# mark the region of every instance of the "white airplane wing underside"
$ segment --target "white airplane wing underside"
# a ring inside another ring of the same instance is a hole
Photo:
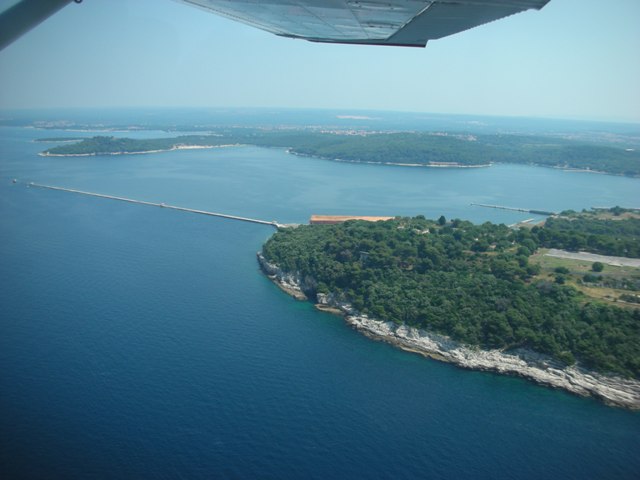
[[[354,0],[178,0],[184,3],[193,5],[281,36],[304,39],[317,42],[388,45],[424,47],[428,40],[441,38],[529,9],[541,9],[550,0],[437,0],[429,1],[407,0],[366,1]]]

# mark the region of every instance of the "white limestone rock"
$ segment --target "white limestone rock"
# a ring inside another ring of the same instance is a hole
[[[479,348],[462,344],[446,336],[407,326],[376,320],[358,312],[338,294],[316,294],[318,304],[335,308],[344,313],[346,322],[359,331],[371,337],[388,342],[401,348],[415,352],[469,369],[495,372],[523,377],[545,386],[563,389],[582,396],[592,396],[601,400],[608,405],[617,406],[638,410],[640,406],[640,381],[612,376],[607,376],[575,366],[566,366],[550,357],[536,352],[524,349],[515,349],[511,351],[493,350],[483,350]],[[262,268],[272,280],[282,286],[284,290],[293,295],[312,291],[316,285],[315,280],[307,277],[303,279],[299,273],[290,273],[282,271],[277,265],[270,263],[258,252],[258,259]]]

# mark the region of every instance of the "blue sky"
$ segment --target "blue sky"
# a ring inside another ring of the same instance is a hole
[[[85,0],[81,5],[71,4],[0,53],[0,108],[159,106],[262,107],[298,107],[393,110],[444,113],[552,117],[640,122],[640,0],[553,0],[540,11],[530,11],[433,42],[424,49],[316,44],[278,37],[170,0]]]

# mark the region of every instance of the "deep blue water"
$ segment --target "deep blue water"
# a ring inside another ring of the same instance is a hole
[[[422,358],[367,339],[347,327],[341,319],[315,311],[311,305],[290,299],[259,273],[254,254],[272,231],[267,227],[26,187],[24,183],[11,184],[12,178],[287,222],[305,222],[311,213],[448,216],[511,223],[531,215],[469,207],[471,201],[558,210],[603,205],[640,205],[640,180],[521,166],[496,166],[489,169],[447,170],[352,165],[294,157],[279,150],[243,148],[175,152],[143,156],[95,158],[44,158],[34,155],[44,147],[29,140],[50,134],[27,129],[5,128],[0,130],[0,472],[2,478],[556,478],[632,479],[640,476],[640,415],[511,378],[464,370]]]

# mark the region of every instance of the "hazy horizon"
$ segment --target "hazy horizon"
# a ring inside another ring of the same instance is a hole
[[[47,108],[147,108],[161,105],[166,108],[280,108],[365,110],[441,114],[561,119],[631,123],[640,123],[640,61],[635,54],[635,45],[640,44],[640,32],[634,19],[640,18],[640,2],[623,0],[604,6],[595,0],[552,0],[540,11],[529,11],[429,43],[427,49],[318,44],[279,37],[173,1],[140,0],[135,2],[94,0],[70,5],[0,52],[0,73],[3,78],[0,109]]]
[[[174,111],[188,112],[193,111],[223,112],[264,111],[298,111],[335,113],[346,119],[351,115],[378,114],[400,114],[416,116],[422,115],[439,117],[484,118],[563,122],[640,126],[640,120],[619,120],[615,119],[542,115],[520,115],[469,113],[460,113],[376,108],[325,107],[283,106],[229,106],[203,105],[199,106],[179,105],[117,105],[111,106],[88,105],[84,106],[16,107],[0,107],[0,114],[14,113],[34,113],[89,112],[96,111],[119,112],[134,111],[138,112],[151,111],[169,112]],[[355,120],[374,121],[381,120],[380,118],[355,118]]]

